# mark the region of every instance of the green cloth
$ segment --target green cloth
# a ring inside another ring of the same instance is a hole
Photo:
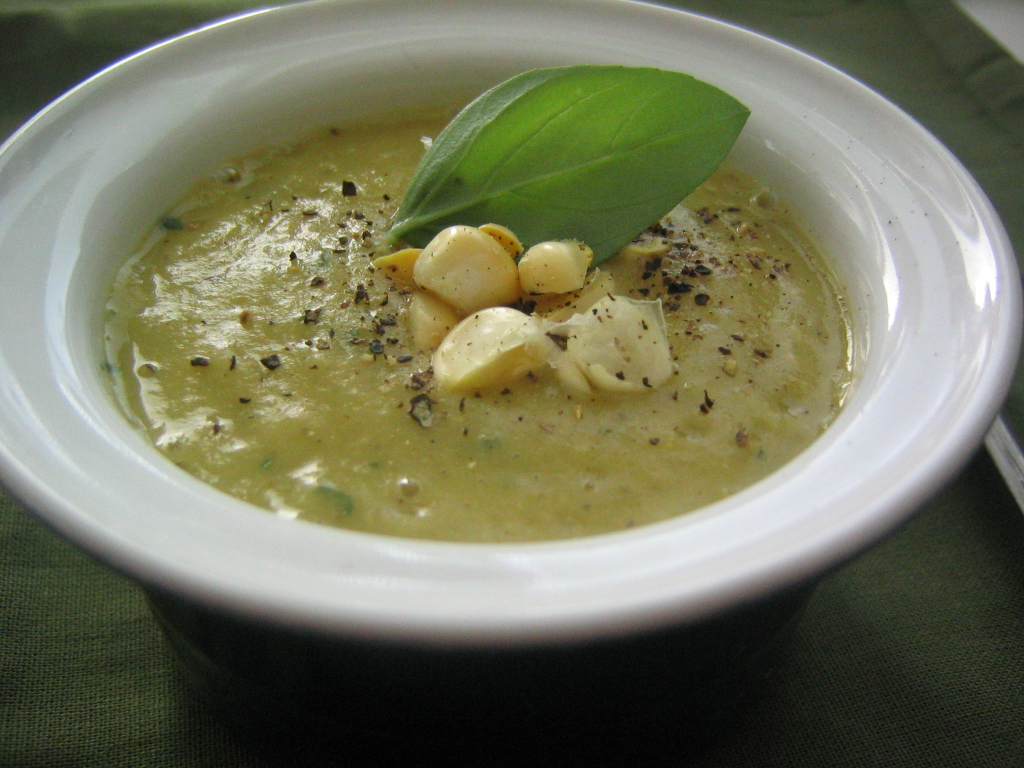
[[[762,694],[700,754],[684,759],[670,741],[610,751],[600,765],[790,768],[833,766],[881,767],[1024,766],[1024,520],[988,457],[982,453],[912,521],[868,553],[830,575],[813,597],[782,667]],[[0,766],[26,768],[153,766],[246,767],[270,764],[246,744],[238,743],[190,696],[138,589],[63,543],[0,490]],[[1019,251],[1024,254],[1024,76],[1021,67],[944,0],[692,0],[676,3],[769,34],[837,65],[903,106],[942,139],[970,168],[996,204]],[[198,23],[254,4],[244,0],[101,2],[0,2],[0,132],[9,132],[44,103],[116,57]],[[1011,414],[1024,397],[1013,394]]]

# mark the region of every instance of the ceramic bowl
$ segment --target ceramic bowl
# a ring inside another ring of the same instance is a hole
[[[548,677],[593,649],[650,637],[712,625],[745,606],[786,605],[778,620],[759,619],[773,637],[789,620],[804,586],[888,533],[963,466],[980,442],[1007,390],[1020,338],[1019,282],[1009,243],[990,205],[963,167],[927,132],[884,99],[834,69],[783,45],[726,24],[664,8],[612,0],[325,0],[253,13],[155,46],[100,73],[40,113],[0,149],[0,479],[58,533],[147,587],[181,653],[212,681],[240,651],[219,654],[209,629],[219,616],[273,633],[277,643],[300,637],[344,645],[351,658],[344,671],[389,669],[393,655],[369,663],[365,654],[401,647],[405,679],[430,666],[439,686],[458,677],[469,655],[480,661],[475,673],[501,688],[524,649],[552,654]],[[272,516],[212,489],[171,464],[128,424],[112,398],[102,367],[103,306],[115,272],[158,215],[222,160],[328,122],[339,123],[381,110],[464,97],[531,67],[585,62],[654,66],[687,72],[731,92],[753,111],[731,159],[786,198],[835,264],[854,322],[855,381],[840,416],[821,438],[784,468],[741,493],[682,517],[621,533],[539,544],[477,545],[414,541],[347,532]],[[249,643],[247,659],[226,673],[236,681],[273,666]],[[314,678],[324,670],[310,660],[303,674]]]

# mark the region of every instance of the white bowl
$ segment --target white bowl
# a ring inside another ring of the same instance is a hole
[[[575,641],[699,621],[819,575],[880,539],[961,468],[979,444],[1007,390],[1020,339],[1019,281],[1009,243],[990,205],[963,167],[927,132],[885,100],[827,65],[775,42],[724,24],[660,7],[607,0],[337,0],[327,0],[254,13],[158,45],[101,73],[44,110],[0,149],[0,473],[3,483],[61,535],[149,587],[219,610],[339,637],[491,647]],[[740,493],[689,515],[629,531],[569,541],[501,545],[450,544],[381,537],[280,519],[218,492],[176,468],[131,428],[115,404],[101,368],[103,308],[112,277],[149,225],[197,179],[224,159],[328,121],[339,122],[384,108],[465,96],[530,67],[582,62],[648,65],[688,72],[735,95],[753,110],[732,160],[768,183],[797,210],[844,280],[855,325],[856,382],[838,419],[817,442],[778,472]]]

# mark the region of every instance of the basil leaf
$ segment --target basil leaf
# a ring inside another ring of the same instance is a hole
[[[440,134],[420,162],[388,236],[422,247],[439,231],[454,224],[478,225],[493,222],[510,227],[526,246],[550,239],[579,239],[593,248],[595,264],[609,257],[675,206],[719,167],[749,116],[749,109],[718,88],[681,73],[649,68],[582,65],[529,71],[494,87],[466,106]]]

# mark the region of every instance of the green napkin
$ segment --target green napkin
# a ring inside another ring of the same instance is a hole
[[[621,746],[589,760],[602,765],[730,767],[875,766],[1022,766],[1024,760],[1024,522],[987,455],[981,454],[909,523],[875,549],[827,577],[809,605],[785,662],[765,691],[700,754],[683,757],[669,735],[640,745],[623,732]],[[177,766],[241,767],[269,765],[268,758],[232,738],[188,692],[137,588],[66,545],[0,490],[0,768]],[[1024,210],[1019,192],[1024,175],[1024,81],[1020,67],[946,0],[689,0],[679,5],[763,32],[825,59],[897,102],[940,137],[974,173],[998,208],[1019,251],[1024,254]],[[146,44],[213,18],[256,5],[244,0],[34,1],[0,2],[0,133],[10,132],[46,102],[108,63]],[[1015,392],[1008,413],[1019,424],[1024,393]],[[552,755],[552,765],[575,762],[567,755]],[[504,765],[499,744],[489,764]],[[352,764],[341,754],[335,764]]]

